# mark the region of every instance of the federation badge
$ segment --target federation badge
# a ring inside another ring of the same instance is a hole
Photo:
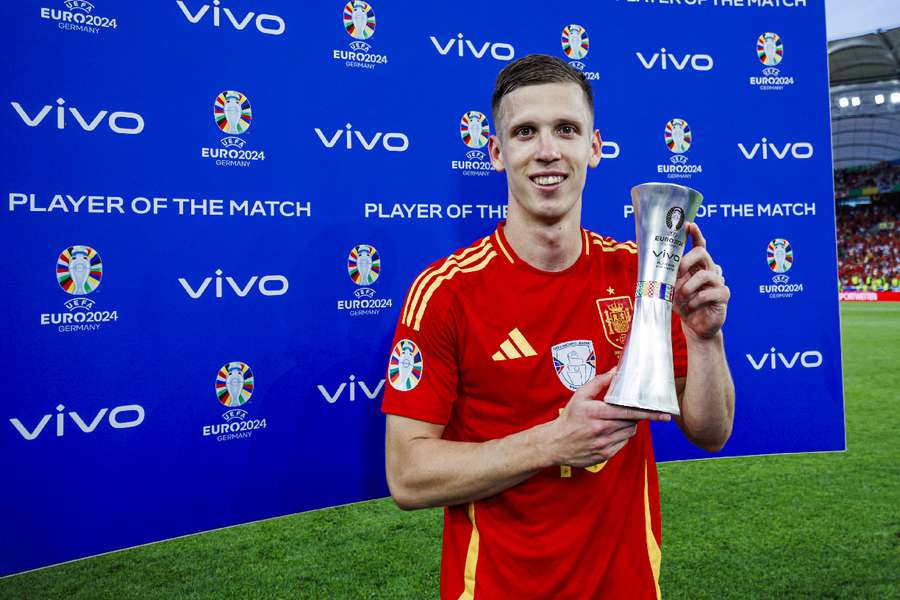
[[[632,298],[625,296],[602,298],[596,300],[598,310],[600,314],[605,338],[614,348],[624,349],[633,314],[633,305]]]
[[[413,390],[421,380],[423,373],[423,356],[415,343],[408,339],[401,339],[394,347],[390,357],[388,375],[391,386],[397,390],[403,392]]]
[[[553,346],[551,350],[554,368],[561,382],[567,389],[574,391],[593,378],[596,372],[596,359],[592,341],[588,340],[572,340]]]

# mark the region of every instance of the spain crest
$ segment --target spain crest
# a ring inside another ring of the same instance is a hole
[[[595,300],[600,314],[604,335],[608,342],[616,348],[623,349],[628,335],[633,313],[633,303],[631,298],[626,296],[603,298]]]
[[[567,389],[574,391],[593,378],[596,372],[596,359],[592,340],[573,340],[554,345],[551,350],[554,368],[560,380]]]

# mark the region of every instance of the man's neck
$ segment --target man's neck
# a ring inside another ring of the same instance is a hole
[[[503,230],[504,236],[516,255],[530,265],[542,271],[555,272],[562,271],[574,264],[582,253],[582,238],[580,222],[577,213],[554,223],[537,222],[519,218],[520,215],[510,214]]]

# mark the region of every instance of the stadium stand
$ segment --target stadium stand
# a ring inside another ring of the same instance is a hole
[[[829,59],[832,105],[832,130],[839,272],[839,287],[843,300],[900,300],[900,178],[900,27],[829,42]]]

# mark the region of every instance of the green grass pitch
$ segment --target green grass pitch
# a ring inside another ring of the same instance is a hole
[[[665,464],[660,466],[663,512],[663,556],[661,586],[666,599],[827,598],[900,598],[900,367],[900,303],[841,306],[849,451],[845,453],[759,457]],[[389,500],[378,500],[251,524],[128,550],[0,580],[0,599],[113,599],[288,598],[333,599],[378,598],[382,599],[437,598],[441,526],[441,511],[400,512]]]

